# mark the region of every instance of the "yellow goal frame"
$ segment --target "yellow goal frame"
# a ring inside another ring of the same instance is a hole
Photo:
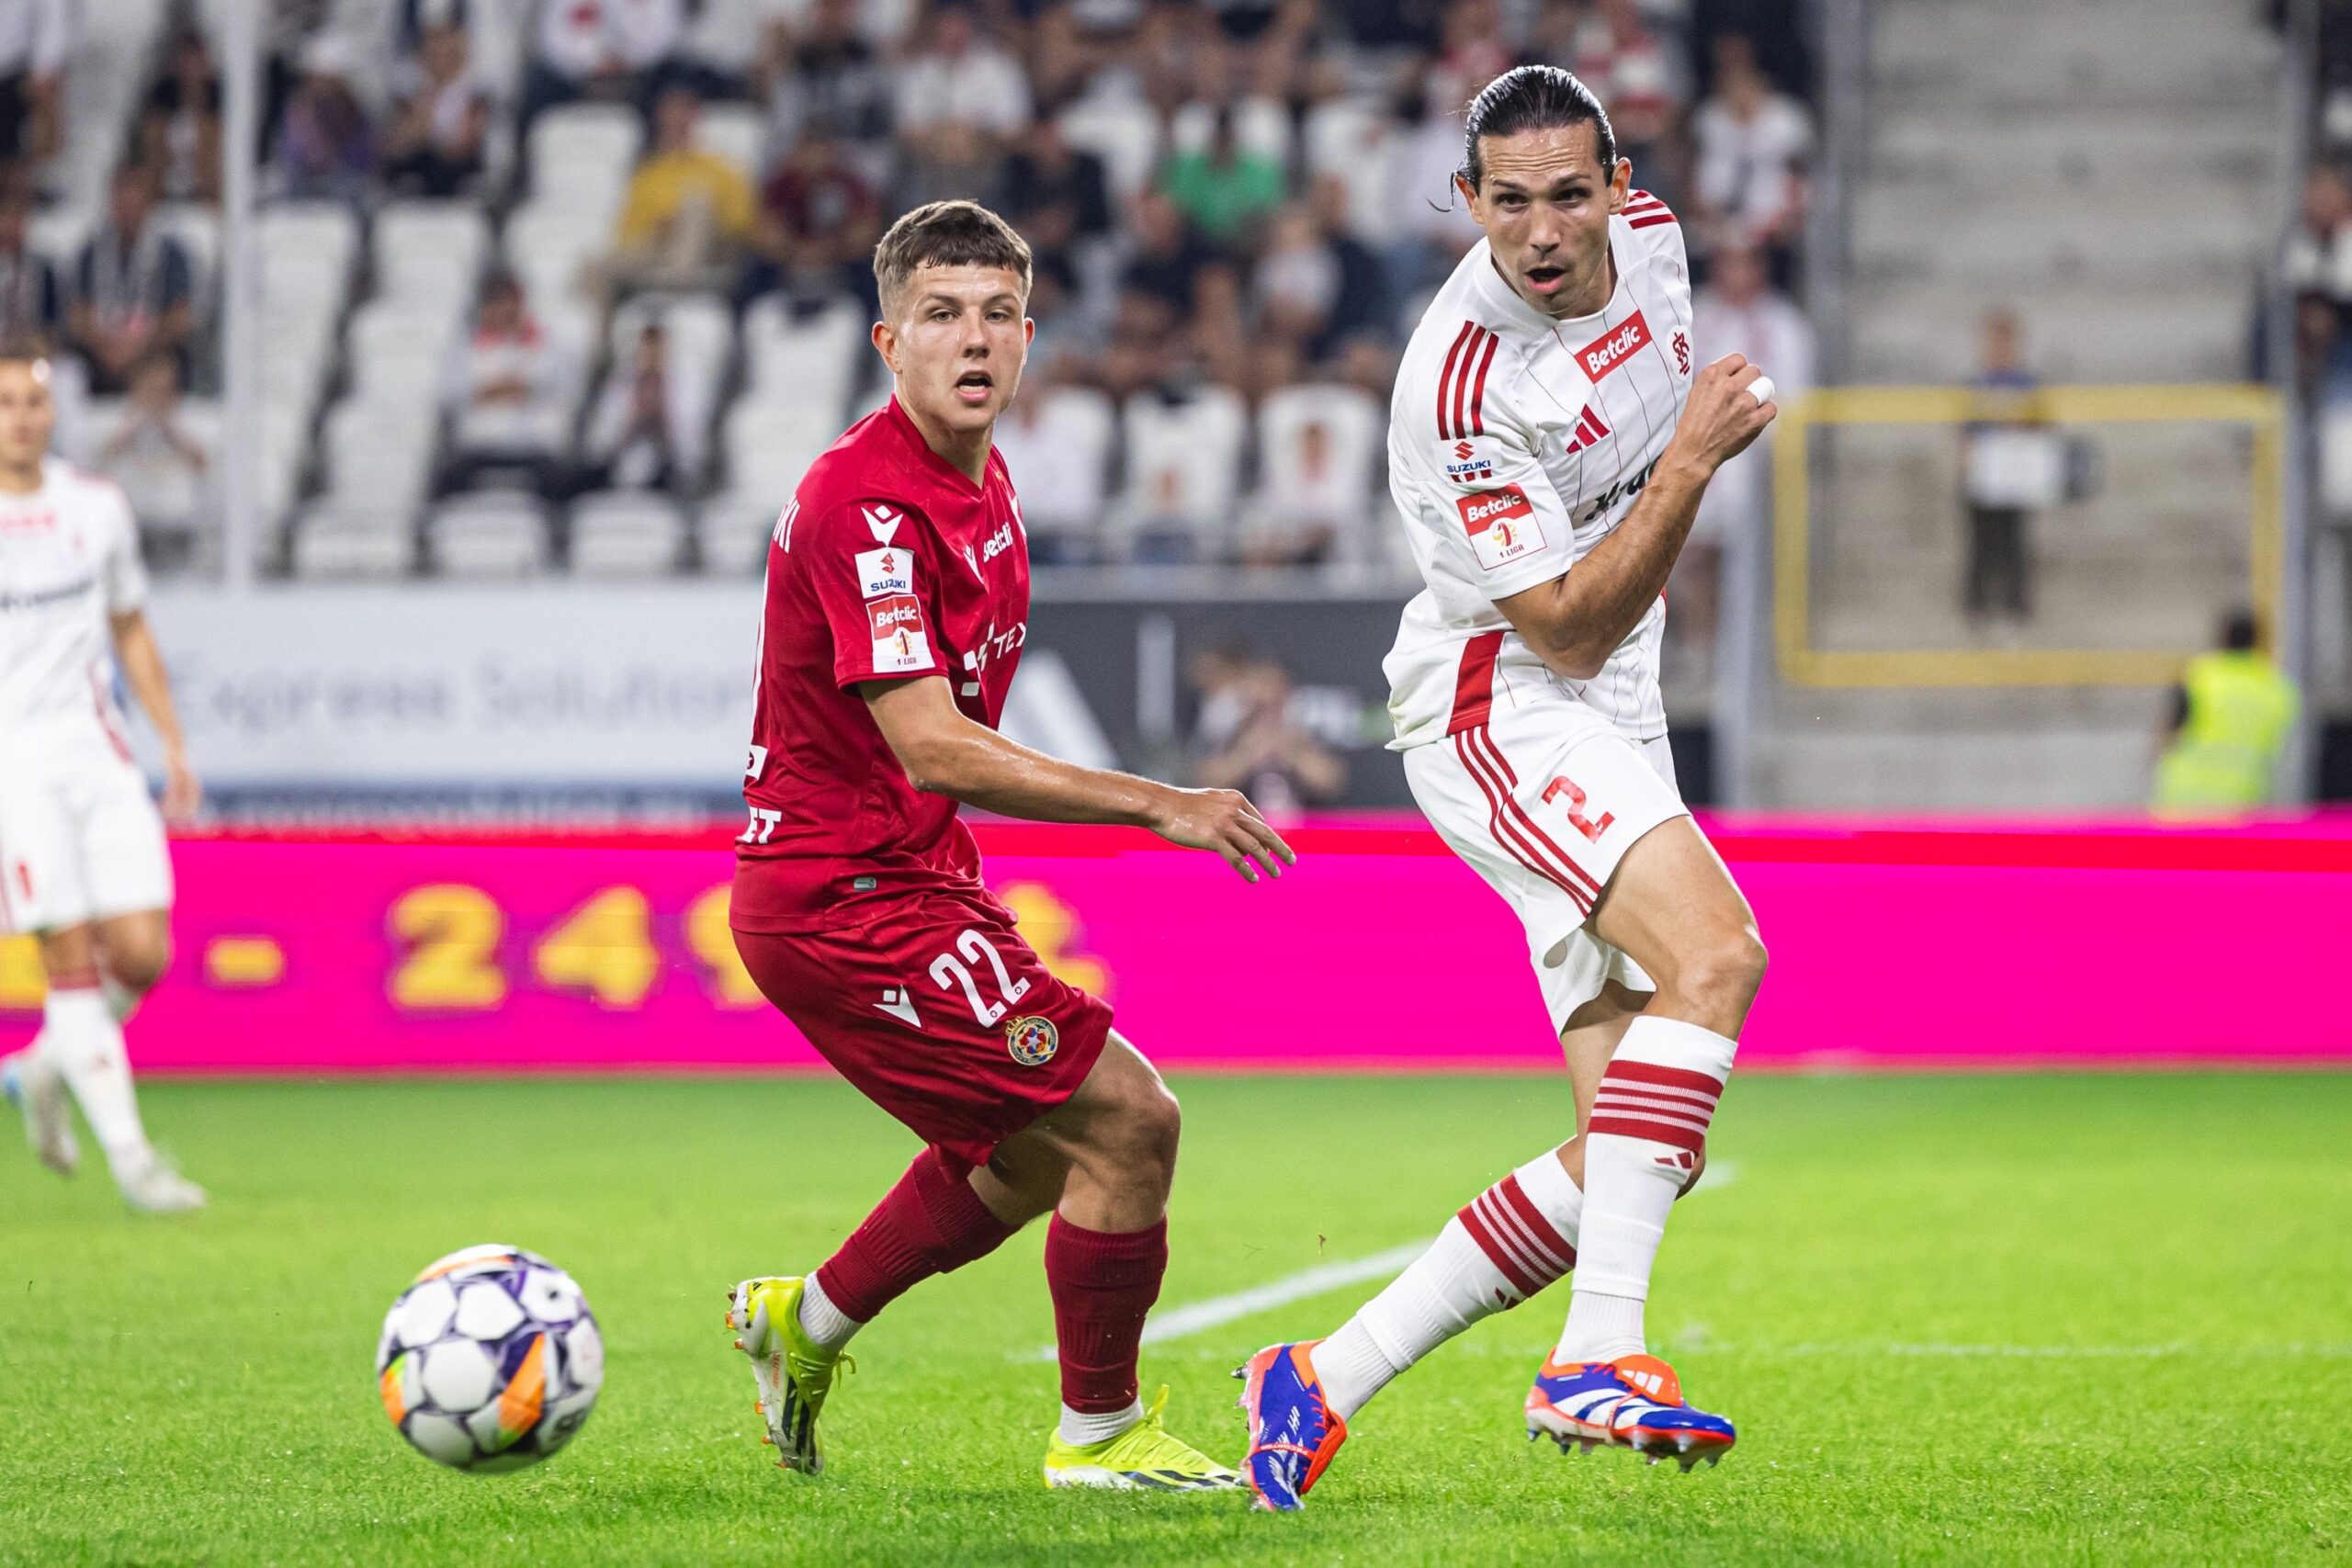
[[[1815,389],[1781,411],[1774,435],[1775,642],[1781,676],[1794,686],[1846,688],[2166,685],[2177,680],[2193,649],[1829,650],[1813,646],[1811,616],[1811,434],[1816,426],[1842,424],[1962,424],[1976,419],[2028,417],[2062,424],[2188,423],[2242,423],[2253,431],[2250,514],[2250,597],[2269,635],[2284,591],[2281,540],[2284,412],[2277,392],[2250,383],[2165,386],[2062,386],[2015,394],[1953,387],[1855,386]]]

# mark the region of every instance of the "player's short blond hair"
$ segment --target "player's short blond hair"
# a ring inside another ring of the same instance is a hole
[[[1016,274],[1024,301],[1030,288],[1033,265],[1031,248],[1003,218],[975,201],[957,199],[933,202],[910,210],[893,223],[876,246],[874,265],[884,318],[893,317],[917,271],[924,265],[1000,267]]]
[[[46,339],[34,333],[17,333],[0,336],[0,365],[14,364],[45,365],[51,359],[51,350]]]

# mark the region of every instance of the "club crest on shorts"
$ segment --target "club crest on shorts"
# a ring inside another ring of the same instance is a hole
[[[1004,1026],[1010,1056],[1018,1064],[1026,1066],[1041,1066],[1051,1060],[1059,1048],[1058,1027],[1049,1019],[1035,1015],[1011,1019]]]

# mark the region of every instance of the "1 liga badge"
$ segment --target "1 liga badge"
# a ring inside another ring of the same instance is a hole
[[[1511,485],[1459,498],[1455,501],[1481,569],[1491,572],[1543,548],[1545,544],[1532,504],[1520,486]]]

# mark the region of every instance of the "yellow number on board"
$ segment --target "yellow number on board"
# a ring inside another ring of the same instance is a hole
[[[595,895],[549,932],[538,945],[534,961],[538,978],[551,987],[585,992],[605,1006],[628,1009],[641,1002],[658,977],[661,958],[650,942],[648,901],[643,893],[634,887],[616,886]]]
[[[497,951],[505,926],[503,913],[490,897],[478,888],[461,885],[432,885],[413,889],[393,904],[388,921],[393,937],[409,945],[407,954],[394,972],[390,987],[393,1001],[407,1008],[447,1010],[483,1009],[496,1006],[505,997],[505,979],[497,964]]]
[[[686,913],[684,928],[687,943],[698,960],[707,968],[719,1003],[731,1007],[758,1006],[764,998],[741,961],[729,923],[730,884],[719,884],[697,897]]]
[[[42,1007],[46,993],[45,975],[38,939],[30,934],[0,935],[0,1009],[28,1010]]]

